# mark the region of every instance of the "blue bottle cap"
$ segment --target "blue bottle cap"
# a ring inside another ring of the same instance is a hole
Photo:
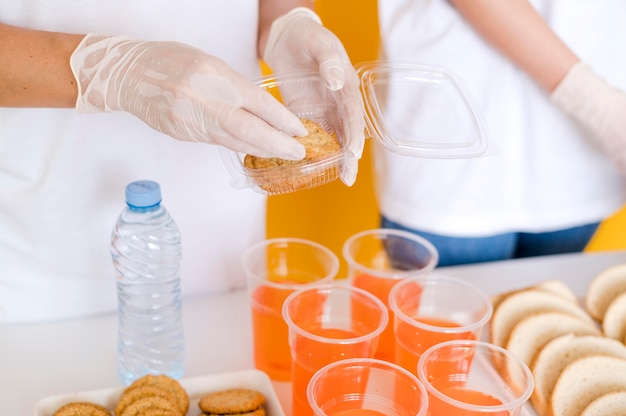
[[[148,208],[159,204],[162,200],[160,185],[154,181],[144,180],[140,180],[131,183],[127,185],[125,194],[126,202],[129,206],[140,208]]]

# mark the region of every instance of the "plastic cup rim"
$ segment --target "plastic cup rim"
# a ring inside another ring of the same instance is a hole
[[[531,396],[534,388],[534,381],[532,373],[526,364],[516,356],[504,348],[488,342],[477,340],[452,340],[439,343],[430,347],[421,355],[417,365],[417,374],[420,381],[428,392],[444,402],[454,405],[462,409],[478,412],[491,412],[506,411],[523,406]],[[497,351],[513,361],[523,372],[528,383],[528,386],[522,395],[511,401],[498,405],[477,405],[463,402],[452,398],[442,393],[427,382],[428,378],[424,373],[423,364],[426,358],[434,352],[434,351],[450,346],[471,346],[479,348],[486,348],[495,351]]]
[[[375,228],[358,232],[349,237],[344,243],[342,247],[342,254],[349,266],[362,272],[380,277],[400,280],[412,276],[431,272],[437,266],[439,259],[439,253],[435,246],[428,240],[416,234],[407,231],[389,228]],[[423,267],[419,269],[404,271],[394,271],[390,272],[372,269],[362,265],[355,261],[350,252],[349,247],[353,242],[362,237],[376,234],[383,234],[386,236],[390,235],[404,238],[418,243],[425,247],[431,255],[430,261]]]
[[[251,287],[250,282],[253,281],[255,286],[263,285],[279,289],[294,290],[305,287],[308,287],[331,281],[335,278],[339,271],[340,263],[338,256],[331,250],[327,247],[321,244],[308,239],[287,237],[265,239],[254,244],[246,249],[242,256],[242,266],[246,275],[249,289]],[[332,262],[331,269],[327,275],[317,280],[304,283],[291,283],[273,282],[266,279],[264,275],[258,273],[250,269],[248,262],[248,257],[252,255],[258,249],[262,247],[267,247],[273,244],[280,244],[282,243],[296,243],[315,248],[320,250],[324,253],[328,255],[330,261]]]
[[[388,299],[389,307],[393,310],[394,316],[411,325],[419,327],[433,332],[448,333],[460,333],[477,330],[487,324],[493,313],[493,307],[491,301],[487,295],[477,287],[463,280],[445,275],[439,274],[434,274],[426,276],[416,276],[410,277],[394,285],[390,291]],[[486,306],[486,312],[480,319],[475,322],[469,324],[452,327],[443,327],[432,325],[419,321],[400,310],[394,300],[394,296],[404,285],[416,282],[424,282],[426,283],[437,280],[458,283],[471,290],[483,300]]]
[[[287,296],[283,303],[282,310],[282,315],[290,331],[293,330],[300,335],[305,336],[310,339],[328,344],[333,344],[337,345],[344,344],[356,344],[378,336],[382,333],[387,326],[389,318],[387,307],[376,297],[370,293],[362,289],[352,286],[336,283],[320,284],[299,288]],[[335,289],[354,292],[374,303],[382,313],[381,321],[376,329],[367,334],[356,337],[337,339],[316,335],[304,330],[291,319],[288,312],[289,306],[293,300],[302,293],[312,291],[324,291],[329,292]]]
[[[369,357],[356,357],[339,360],[328,364],[316,371],[309,381],[307,388],[307,399],[314,412],[324,412],[315,401],[313,398],[313,387],[316,381],[324,376],[324,373],[340,366],[348,366],[357,365],[361,363],[366,363],[379,366],[378,368],[383,366],[398,372],[415,382],[422,398],[419,411],[415,416],[425,416],[428,409],[428,393],[421,380],[414,374],[402,367],[396,364],[391,362]]]

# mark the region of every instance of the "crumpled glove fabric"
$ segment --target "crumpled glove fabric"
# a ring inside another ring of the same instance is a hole
[[[183,43],[144,41],[124,36],[107,36],[90,33],[82,40],[70,58],[70,65],[78,84],[77,111],[83,113],[125,111],[141,119],[152,128],[179,140],[217,144],[238,152],[248,153],[261,157],[274,157],[297,160],[304,158],[305,148],[291,136],[308,134],[298,118],[267,92],[229,67],[223,60]]]
[[[358,162],[362,155],[365,137],[365,128],[364,109],[359,86],[359,78],[340,40],[329,30],[322,25],[319,16],[308,8],[300,7],[292,10],[274,21],[271,28],[263,55],[263,59],[273,72],[282,73],[294,71],[310,71],[319,73],[327,88],[337,92],[337,96],[346,110],[342,117],[345,121],[344,130],[345,141],[344,146],[346,150],[344,163],[340,176],[343,182],[350,187],[355,182],[358,169]],[[320,108],[327,106],[328,94],[311,97],[299,97],[297,89],[280,91],[286,104],[295,102],[301,99],[318,100]]]
[[[572,67],[551,95],[551,100],[565,113],[577,122],[609,157],[615,162],[622,173],[626,175],[626,93],[612,86],[592,70],[588,65],[581,61]]]

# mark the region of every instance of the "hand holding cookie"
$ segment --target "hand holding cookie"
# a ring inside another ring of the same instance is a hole
[[[305,136],[298,136],[294,138],[305,146],[306,154],[303,160],[288,160],[276,158],[262,158],[248,154],[244,156],[243,165],[247,169],[249,177],[253,179],[260,188],[271,194],[281,194],[314,187],[336,180],[339,176],[339,166],[343,157],[341,153],[341,145],[335,136],[313,121],[306,119],[300,119],[309,133]]]

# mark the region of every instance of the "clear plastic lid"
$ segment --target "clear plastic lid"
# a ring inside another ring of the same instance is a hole
[[[361,87],[366,113],[366,121],[370,136],[379,141],[389,150],[395,153],[416,157],[433,158],[466,158],[484,155],[488,148],[487,131],[479,113],[468,92],[463,86],[460,79],[443,68],[409,63],[393,63],[376,61],[359,65],[357,69],[361,80]]]
[[[465,158],[483,156],[488,150],[487,132],[476,107],[458,77],[442,68],[406,63],[390,63],[382,61],[374,61],[357,66],[365,109],[367,135],[378,141],[394,153],[423,158]],[[257,169],[246,167],[243,161],[246,155],[221,148],[222,157],[232,176],[231,185],[237,189],[251,188],[263,193],[272,195],[283,194],[322,185],[337,179],[344,162],[345,126],[345,108],[338,94],[327,89],[318,72],[293,72],[282,74],[274,74],[255,80],[257,84],[280,100],[297,116],[313,121],[336,138],[340,145],[341,150],[321,158]],[[282,95],[289,96],[289,103],[282,100]],[[327,103],[320,107],[319,102]]]

